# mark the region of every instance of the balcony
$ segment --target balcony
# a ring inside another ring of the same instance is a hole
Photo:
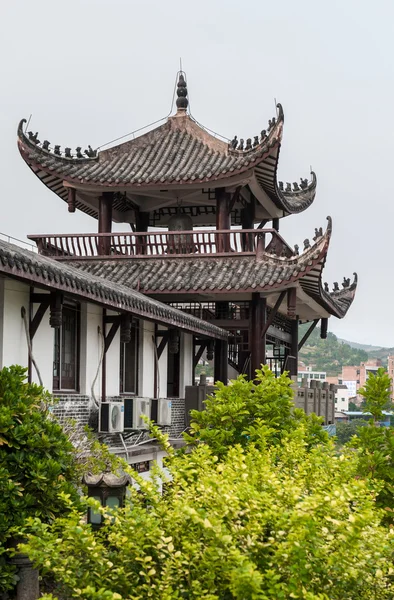
[[[239,255],[244,256],[251,255],[257,257],[266,251],[279,256],[293,257],[294,253],[292,249],[278,233],[275,229],[251,229],[247,230],[209,230],[149,232],[135,233],[79,234],[59,234],[29,235],[29,239],[36,243],[39,253],[46,256],[50,256],[59,260],[74,260],[99,258],[128,259],[135,257],[147,259],[152,258],[173,258],[178,255],[187,256],[214,256]]]

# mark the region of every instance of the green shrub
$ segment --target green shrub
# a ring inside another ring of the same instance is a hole
[[[273,444],[280,443],[284,436],[302,425],[306,431],[308,447],[312,447],[315,443],[328,442],[329,436],[321,427],[323,420],[315,415],[307,416],[303,410],[294,408],[292,382],[286,374],[277,377],[265,366],[256,372],[256,381],[250,381],[244,376],[240,376],[228,385],[217,383],[217,390],[205,402],[205,411],[191,411],[192,419],[190,433],[185,435],[185,439],[190,443],[203,442],[209,445],[218,456],[226,454],[233,445],[238,444],[244,447],[252,442],[257,443],[262,434],[264,443]]]
[[[76,481],[73,448],[57,422],[49,417],[48,409],[51,399],[48,393],[43,391],[42,387],[25,382],[26,370],[18,366],[11,366],[0,371],[0,555],[0,593],[8,589],[14,584],[13,569],[6,563],[7,549],[7,542],[11,536],[17,533],[19,527],[23,526],[27,517],[38,517],[44,522],[48,522],[67,511],[70,504],[65,499],[65,494],[76,501],[77,497],[75,485]]]
[[[162,498],[153,484],[136,477],[141,485],[142,498],[135,491],[125,508],[108,514],[106,525],[97,534],[81,521],[78,511],[47,526],[36,519],[29,522],[33,531],[26,549],[43,572],[54,577],[61,586],[64,597],[88,600],[146,600],[199,600],[287,600],[292,598],[311,600],[390,600],[394,596],[392,555],[394,535],[379,524],[381,513],[375,505],[373,484],[357,478],[357,458],[354,452],[338,457],[331,442],[308,449],[305,425],[283,437],[281,444],[263,444],[263,438],[270,435],[264,426],[256,425],[259,444],[233,445],[220,461],[208,444],[200,444],[188,454],[171,457],[169,466],[173,479],[169,490]]]

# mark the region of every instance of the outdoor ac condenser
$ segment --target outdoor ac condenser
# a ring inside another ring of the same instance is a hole
[[[104,433],[120,433],[124,431],[124,407],[123,402],[109,402],[100,404],[99,419],[99,432]]]
[[[159,425],[164,426],[170,426],[172,422],[172,403],[171,399],[164,398],[160,398],[151,400],[151,419]]]
[[[133,397],[129,398],[124,398],[124,407],[125,411],[124,422],[124,430],[140,430],[147,429],[146,423],[142,420],[141,415],[145,415],[146,417],[150,418],[150,398],[140,398]]]

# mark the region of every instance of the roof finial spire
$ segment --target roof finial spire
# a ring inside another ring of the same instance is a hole
[[[177,85],[177,101],[176,99],[177,112],[185,112],[188,106],[189,102],[187,98],[188,93],[187,90],[187,86],[183,71],[179,71],[179,77]]]

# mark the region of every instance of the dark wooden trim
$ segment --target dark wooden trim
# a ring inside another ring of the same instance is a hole
[[[290,376],[296,377],[298,373],[298,336],[299,320],[298,315],[291,323],[291,331],[292,339],[290,353],[294,360],[290,361],[289,368],[289,372]]]
[[[209,342],[204,340],[200,346],[197,352],[194,356],[193,364],[193,368],[195,369],[205,350],[207,347],[208,343]]]
[[[260,369],[262,364],[265,364],[266,360],[266,335],[263,331],[266,323],[266,298],[262,297],[259,293],[253,293],[250,305],[251,322],[250,323],[250,345],[249,345],[251,354],[250,358],[251,362],[251,378],[255,377],[256,369]]]
[[[76,208],[76,189],[69,186],[68,191],[68,195],[67,199],[68,207],[68,212],[73,213],[75,212]]]
[[[242,188],[242,186],[238,186],[234,192],[231,196],[228,203],[228,211],[230,214],[233,209],[235,204],[238,200],[240,196],[240,192]]]
[[[47,301],[49,298],[50,300],[50,293],[46,294],[42,293],[36,293],[34,292],[30,294],[30,299],[31,303],[39,303]]]
[[[258,226],[257,229],[263,229],[267,223],[268,221],[268,219],[263,219]]]
[[[112,229],[112,212],[113,192],[104,192],[99,199],[98,231],[99,234],[107,233],[111,233]],[[111,241],[111,237],[99,237],[98,244],[98,255],[106,255],[110,254]]]
[[[266,322],[263,328],[261,335],[261,338],[265,336],[268,330],[268,329],[272,324],[275,318],[279,308],[287,292],[286,290],[285,290],[281,292],[275,305],[271,311],[269,317]]]
[[[41,302],[35,314],[30,323],[29,330],[31,341],[33,339],[42,320],[50,305],[51,297],[50,299],[50,294],[47,294],[48,298],[45,301]]]
[[[160,360],[160,358],[168,342],[170,334],[170,331],[161,331],[160,335],[162,338],[158,347],[157,348],[157,352],[158,360]],[[156,336],[157,338],[159,336],[159,332],[158,333],[157,331]]]
[[[101,366],[102,370],[102,381],[101,400],[102,402],[106,402],[106,353],[105,349],[106,331],[106,326],[105,322],[106,314],[106,310],[104,307],[102,315],[102,332],[104,339],[104,349]]]
[[[325,339],[327,338],[328,324],[328,318],[321,318],[321,333],[320,335],[321,339]]]
[[[120,326],[121,320],[119,316],[117,322],[113,322],[109,332],[105,335],[104,354],[106,354],[118,330]]]
[[[287,316],[292,319],[294,319],[296,315],[297,303],[297,292],[295,287],[293,287],[287,290]]]
[[[115,323],[119,320],[120,316],[118,315],[113,315],[111,316],[105,316],[104,318],[104,322],[107,324]]]
[[[300,351],[305,343],[308,339],[319,321],[319,319],[315,319],[310,326],[299,343],[298,346],[298,351]]]

